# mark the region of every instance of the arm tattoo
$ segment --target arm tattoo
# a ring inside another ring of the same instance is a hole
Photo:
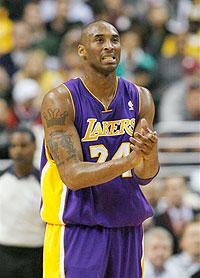
[[[63,164],[64,164],[64,162],[69,160],[73,158],[77,158],[77,153],[72,141],[72,136],[65,133],[61,133],[58,131],[54,131],[50,133],[50,139],[48,140],[48,144],[52,154],[56,161],[58,167],[59,166]],[[62,152],[62,150],[61,149],[59,153],[59,147],[61,147],[67,150],[67,157],[63,158],[60,157],[60,152]]]
[[[67,116],[68,116],[68,114],[65,110],[62,114],[60,111],[61,110],[57,108],[55,109],[48,109],[47,112],[43,112],[42,114],[44,118],[46,121],[46,123],[47,127],[51,127],[57,125],[63,125],[61,126],[65,125],[65,121]]]
[[[52,154],[55,161],[59,161],[60,159],[59,153],[58,150],[58,143],[51,139],[49,141],[48,139],[48,143],[49,149],[50,149]]]

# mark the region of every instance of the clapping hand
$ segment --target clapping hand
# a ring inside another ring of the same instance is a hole
[[[154,155],[157,150],[157,143],[158,139],[157,134],[155,131],[151,130],[147,121],[143,118],[142,120],[141,118],[141,131],[139,132],[135,132],[133,136],[134,137],[130,137],[131,147],[131,149],[134,149],[136,147],[142,152],[142,156],[146,159],[150,158],[152,154]]]

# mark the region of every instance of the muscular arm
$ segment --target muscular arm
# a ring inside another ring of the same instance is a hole
[[[118,159],[102,163],[96,163],[84,162],[79,136],[74,124],[74,113],[73,108],[69,94],[63,84],[47,94],[44,98],[42,105],[41,115],[45,133],[45,138],[47,147],[58,168],[59,173],[62,180],[70,189],[75,190],[104,183],[135,167],[137,163],[140,153],[139,148],[136,147],[128,156]]]
[[[146,144],[146,148],[143,153],[143,158],[140,163],[136,167],[135,165],[134,171],[135,173],[139,178],[146,179],[153,177],[158,171],[159,167],[158,155],[157,142],[157,135],[154,139],[151,133],[150,135],[146,129],[146,133],[142,124],[142,120],[144,124],[144,119],[146,120],[147,124],[147,130],[149,127],[149,129],[153,130],[153,122],[155,111],[154,103],[151,95],[149,91],[145,89],[140,87],[139,89],[140,99],[140,105],[139,120],[136,127],[135,133],[134,133],[136,140],[140,141],[141,139],[145,144],[145,140],[146,140]],[[140,138],[140,134],[144,134],[144,138]],[[149,139],[150,138],[147,143],[147,141],[145,137]]]

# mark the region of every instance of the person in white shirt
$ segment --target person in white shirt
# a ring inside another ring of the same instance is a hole
[[[45,226],[41,219],[39,214],[41,197],[40,182],[40,173],[33,165],[33,161],[34,153],[36,148],[35,139],[33,132],[26,128],[19,128],[11,134],[9,142],[9,149],[10,157],[12,160],[12,165],[6,169],[0,172],[0,278],[38,278],[42,277],[42,264],[44,232]]]
[[[179,254],[174,256],[169,260],[169,263],[172,268],[175,267],[181,267],[183,270],[187,275],[187,277],[191,277],[196,273],[200,271],[200,221],[193,221],[187,225],[184,231],[182,238],[180,242],[180,246],[182,250],[183,251]]]
[[[145,255],[144,272],[144,278],[179,278],[177,277],[185,278],[184,274],[181,269],[182,268],[174,267],[170,267],[168,263],[168,259],[169,259],[172,253],[173,245],[173,240],[171,235],[168,231],[161,227],[156,227],[147,231],[144,236]]]

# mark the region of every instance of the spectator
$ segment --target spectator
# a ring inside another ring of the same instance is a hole
[[[165,210],[164,208],[164,204],[162,205],[163,209],[163,212],[161,212],[157,215],[155,215],[154,220],[155,225],[164,227],[172,234],[174,241],[174,251],[176,254],[179,250],[178,245],[178,241],[182,235],[184,228],[193,218],[193,212],[191,208],[185,205],[184,201],[184,197],[186,192],[186,183],[184,177],[180,176],[170,176],[165,178],[163,193],[165,205]]]
[[[0,172],[0,259],[0,277],[5,278],[9,277],[32,278],[38,278],[42,277],[42,259],[44,231],[44,224],[40,218],[39,214],[40,204],[40,195],[39,171],[33,167],[33,158],[36,146],[35,143],[35,138],[32,132],[25,128],[20,128],[12,132],[9,142],[9,151],[13,164],[8,168]]]
[[[163,92],[167,90],[173,83],[182,78],[184,69],[183,70],[182,62],[184,58],[185,52],[185,47],[188,37],[187,31],[186,33],[176,34],[168,34],[165,38],[158,58],[157,77],[158,82],[156,90],[158,95],[159,100],[162,96]]]
[[[190,223],[185,227],[182,238],[180,244],[182,251],[180,254],[176,255],[171,258],[169,263],[172,268],[177,267],[181,267],[187,276],[188,278],[193,276],[196,273],[200,271],[200,221],[198,220]]]
[[[197,60],[195,60],[191,57],[184,57],[182,64],[184,71],[184,75],[178,80],[171,85],[167,90],[163,92],[163,96],[162,96],[159,108],[159,120],[164,121],[178,121],[189,120],[188,115],[185,99],[187,94],[190,89],[195,87],[198,89],[197,85],[199,82],[200,65]],[[197,103],[198,105],[198,100]]]
[[[23,15],[23,19],[29,26],[31,30],[31,42],[32,44],[36,44],[40,42],[44,39],[46,35],[46,31],[45,27],[41,14],[40,8],[38,3],[30,2],[28,3],[27,3],[24,9]]]
[[[119,66],[121,67],[121,75],[126,77],[129,78],[132,73],[134,74],[139,72],[139,68],[148,71],[148,70],[151,72],[155,66],[155,61],[153,57],[145,52],[142,48],[141,41],[141,35],[137,32],[135,32],[130,30],[125,32],[121,35],[122,52],[121,57],[121,61]],[[143,85],[144,87],[150,83],[146,84],[139,84],[136,82],[137,85],[141,86]]]
[[[17,81],[21,79],[28,78],[33,79],[38,82],[39,85],[41,89],[41,93],[43,94],[47,92],[54,86],[54,87],[63,82],[62,76],[61,75],[58,71],[54,70],[50,70],[48,69],[46,64],[48,57],[44,51],[40,49],[33,49],[35,50],[30,50],[27,57],[25,65],[17,72],[15,76],[15,80]]]
[[[50,55],[59,55],[59,51],[62,40],[65,34],[72,28],[76,25],[76,22],[70,22],[68,16],[71,12],[70,7],[70,1],[66,1],[60,0],[55,2],[55,14],[53,20],[50,21],[46,23],[47,32],[47,36],[44,42],[44,48],[46,52]]]
[[[19,124],[23,124],[31,126],[34,124],[38,124],[41,122],[40,119],[39,110],[40,112],[40,107],[37,101],[39,97],[40,93],[41,90],[39,85],[35,80],[31,79],[22,79],[17,82],[14,87],[13,92],[13,118],[15,122],[15,125],[18,126]]]
[[[145,233],[145,258],[144,277],[147,278],[158,278],[181,277],[185,277],[182,271],[180,270],[182,269],[175,266],[173,267],[169,266],[168,261],[172,253],[173,245],[173,240],[169,232],[167,232],[164,228],[158,227],[151,229]]]
[[[146,16],[147,20],[147,32],[145,37],[144,38],[145,50],[154,57],[157,58],[159,57],[161,48],[163,44],[165,38],[168,33],[166,26],[169,18],[169,11],[167,3],[164,1],[158,0],[160,1],[149,1],[148,9],[147,12]]]
[[[80,40],[81,31],[81,27],[79,26],[75,26],[69,30],[65,35],[61,44],[60,53],[60,55],[62,63],[62,67],[61,72],[64,77],[65,80],[78,76],[79,74],[82,75],[81,70],[82,70],[82,66],[80,62],[80,58],[77,54],[77,50],[78,44]]]
[[[197,82],[190,85],[187,91],[185,99],[185,113],[186,111],[185,118],[182,119],[184,120],[199,121],[200,119],[200,82]]]
[[[1,57],[0,58],[0,64],[5,67],[6,70],[11,77],[12,77],[15,72],[23,66],[26,60],[27,52],[30,46],[31,42],[31,30],[28,24],[23,21],[19,21],[14,23],[13,28],[13,42],[14,48],[10,51]]]

